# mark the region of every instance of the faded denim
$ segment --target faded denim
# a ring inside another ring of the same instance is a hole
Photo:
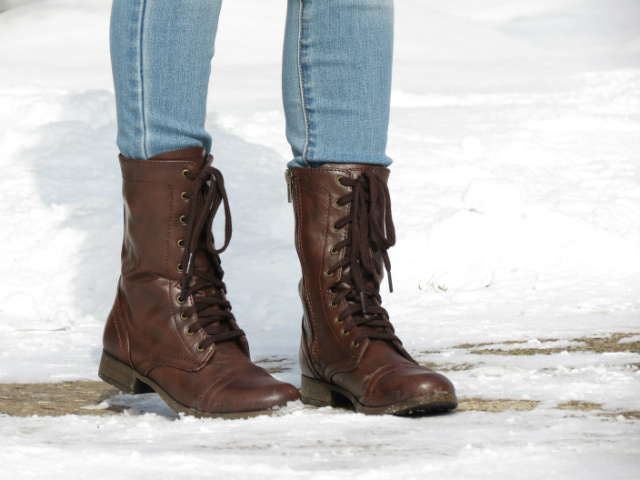
[[[386,154],[393,48],[393,0],[288,0],[284,46],[282,86],[287,138],[294,154],[289,166],[318,166],[325,163],[366,163],[388,166],[392,161]],[[148,158],[163,152],[200,145],[210,152],[212,145],[211,136],[204,130],[210,69],[222,0],[114,0],[111,21],[111,54],[117,106],[118,132],[117,143],[122,155],[131,158]]]

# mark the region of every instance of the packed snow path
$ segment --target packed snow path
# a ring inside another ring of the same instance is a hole
[[[101,478],[178,478],[182,477],[375,478],[637,478],[640,474],[640,61],[640,4],[635,0],[449,0],[398,0],[396,53],[389,154],[394,160],[390,184],[399,245],[390,251],[396,292],[383,298],[401,339],[419,361],[446,372],[464,400],[459,413],[423,418],[368,417],[338,410],[305,408],[296,403],[275,416],[236,421],[179,418],[155,396],[120,396],[112,393],[79,405],[92,415],[20,417],[0,415],[0,473],[3,478],[84,478],[89,470]],[[1,239],[5,251],[0,264],[0,383],[28,383],[97,380],[102,328],[115,291],[122,231],[120,181],[115,142],[115,110],[108,55],[109,0],[43,0],[0,13],[0,157],[4,174],[0,182]],[[260,0],[234,0],[224,3],[208,107],[216,165],[225,173],[234,221],[234,238],[223,259],[233,310],[249,337],[254,357],[281,378],[299,385],[297,362],[300,310],[296,292],[299,270],[292,240],[293,219],[282,174],[289,155],[278,85],[285,3]],[[30,387],[23,394],[45,406],[47,388]],[[16,399],[3,393],[2,406]]]

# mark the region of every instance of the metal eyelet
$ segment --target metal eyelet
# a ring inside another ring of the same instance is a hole
[[[340,320],[338,316],[337,318],[336,316],[335,321],[337,324],[341,324],[344,323],[344,320]]]
[[[186,225],[187,221],[186,222],[186,217],[185,215],[181,215],[179,218],[179,220],[181,224]]]
[[[180,248],[184,248],[184,241],[183,239],[179,239],[177,242],[177,246]]]
[[[351,333],[350,332],[349,330],[348,332],[344,329],[341,331],[342,335],[347,336]]]
[[[193,332],[188,328],[185,331],[185,332],[187,336],[191,336],[195,333]]]
[[[329,304],[330,307],[333,308],[337,308],[338,306],[338,304],[335,304],[332,299]]]
[[[342,186],[343,185],[340,181],[341,178],[344,178],[341,176],[339,176],[336,178],[336,182],[337,184]]]
[[[339,252],[332,246],[330,249],[330,253],[333,255],[337,255]]]
[[[180,318],[183,320],[187,320],[189,317],[190,316],[186,316],[184,313],[184,312],[180,314]]]
[[[332,224],[332,228],[331,226],[333,232],[339,232],[339,228],[336,227],[336,224],[334,224],[333,226]]]
[[[177,266],[177,270],[178,272],[182,272],[183,271],[182,264],[183,263],[179,263]]]
[[[339,200],[334,200],[334,203],[333,203],[335,207],[340,208],[344,205],[339,204],[338,201]]]
[[[180,197],[181,197],[182,200],[188,200],[188,196],[186,191],[184,192],[182,192]]]
[[[334,272],[330,272],[332,271],[328,269],[325,273],[327,277],[332,277],[334,274]]]
[[[200,352],[204,351],[204,348],[201,348],[199,344],[197,346],[196,344],[196,349],[199,353]]]
[[[357,343],[354,341],[355,342],[351,342],[353,343],[351,344],[353,348],[358,348],[360,344],[361,343]]]
[[[187,174],[191,172],[187,169],[185,169],[182,171],[182,175],[185,177],[187,177]]]
[[[183,304],[185,301],[179,294],[176,298],[176,300],[178,303],[179,304]]]

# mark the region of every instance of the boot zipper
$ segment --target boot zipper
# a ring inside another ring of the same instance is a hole
[[[288,195],[288,203],[292,203],[293,199],[293,174],[290,170],[286,170],[285,174],[285,178],[287,183],[288,189],[287,191]]]
[[[294,176],[292,171],[288,169],[285,172],[285,178],[287,185],[288,203],[293,203],[293,195],[294,180]],[[294,239],[296,250],[300,256],[300,251],[298,235],[298,221],[296,220]],[[297,206],[293,204],[294,214],[295,214]]]

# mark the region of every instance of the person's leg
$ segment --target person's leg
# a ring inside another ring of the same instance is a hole
[[[295,156],[288,166],[317,166],[327,162],[350,163],[365,163],[387,166],[392,162],[385,152],[389,117],[393,48],[393,0],[289,0],[283,62],[283,95],[287,126],[287,137]]]
[[[209,78],[218,21],[222,0],[113,0],[110,38],[113,73],[116,97],[118,129],[117,144],[122,155],[129,158],[146,159],[161,153],[191,147],[203,147],[208,153],[211,148],[211,137],[204,129]]]
[[[222,174],[211,165],[211,140],[204,130],[208,81],[220,0],[116,0],[113,6],[111,42],[118,117],[118,142],[123,182],[124,212],[124,236],[121,274],[114,304],[106,322],[99,374],[102,379],[128,393],[156,392],[176,411],[200,416],[243,417],[266,413],[300,397],[297,388],[272,378],[265,370],[251,362],[246,337],[237,324],[227,296],[220,256],[231,238],[231,219]],[[222,205],[225,217],[225,239],[215,244],[211,228],[214,216]]]
[[[382,304],[380,286],[385,270],[390,279],[390,263],[387,250],[396,242],[387,183],[390,159],[385,154],[389,113],[393,32],[393,0],[289,0],[283,71],[283,85],[288,137],[294,156],[287,172],[290,200],[294,205],[296,245],[302,269],[300,292],[303,305],[303,327],[300,352],[301,390],[303,402],[319,406],[351,404],[356,411],[369,414],[403,414],[417,412],[450,410],[457,406],[455,389],[447,378],[417,364],[403,347]]]

